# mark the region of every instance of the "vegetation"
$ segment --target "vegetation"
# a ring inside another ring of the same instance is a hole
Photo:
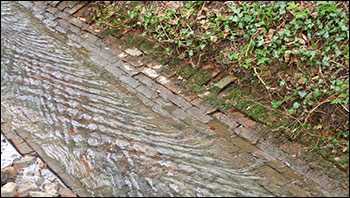
[[[113,35],[135,29],[141,30],[143,37],[151,41],[158,41],[168,54],[187,60],[194,68],[198,68],[204,63],[210,63],[224,71],[240,78],[240,84],[259,88],[254,90],[261,93],[273,108],[292,119],[292,122],[284,126],[284,130],[292,134],[291,138],[296,138],[300,132],[319,138],[319,143],[325,145],[333,144],[334,152],[349,152],[349,12],[349,3],[332,1],[308,2],[283,1],[265,2],[215,2],[205,1],[161,2],[135,1],[118,2],[100,1],[95,3],[89,21],[95,21],[99,26],[107,28],[109,33]],[[207,79],[194,86],[198,93],[203,93],[201,87]]]

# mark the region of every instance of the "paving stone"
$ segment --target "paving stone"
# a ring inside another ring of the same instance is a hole
[[[109,65],[109,61],[105,59],[97,54],[96,54],[92,56],[90,56],[90,58],[91,60],[100,66],[105,67],[108,65]],[[85,47],[84,44],[83,46]]]
[[[135,48],[129,49],[131,48],[127,49],[124,51],[132,56],[136,57],[142,55],[143,54],[139,49]]]
[[[74,25],[80,28],[82,27],[83,23],[82,21],[77,18],[73,17],[69,19],[69,22]]]
[[[69,24],[66,20],[62,19],[58,19],[57,22],[59,26],[65,29],[68,29],[69,25]]]
[[[238,123],[242,125],[248,129],[256,125],[256,122],[247,117],[245,117],[242,113],[238,112],[233,113],[229,114],[230,117]]]
[[[137,80],[136,80],[131,77],[124,75],[123,74],[120,78],[120,80],[129,85],[133,88],[135,88],[141,85],[140,84]]]
[[[298,143],[292,142],[288,142],[284,144],[279,148],[282,150],[294,156],[298,156],[302,153],[308,149],[304,146]]]
[[[57,11],[59,12],[56,12],[55,16],[59,18],[67,20],[65,19],[69,19],[69,15],[66,13],[61,11]]]
[[[257,169],[257,170],[262,176],[266,177],[268,181],[272,182],[273,184],[277,184],[281,186],[282,186],[288,183],[288,179],[287,179],[279,173],[270,167],[268,166],[263,166]]]
[[[261,136],[258,131],[252,129],[248,129],[245,127],[239,127],[234,129],[234,132],[242,137],[243,137],[250,141],[252,144],[256,144],[259,140]]]
[[[117,65],[123,70],[131,76],[133,76],[139,73],[141,72],[139,71],[141,70],[137,69],[128,63],[121,61],[119,61],[115,64]]]
[[[140,86],[135,89],[137,90],[145,96],[150,99],[154,98],[158,95],[156,93],[147,87],[143,85]]]
[[[34,1],[34,4],[39,8],[42,10],[45,10],[47,6],[45,3],[46,2],[40,1]]]
[[[153,100],[154,102],[165,107],[174,105],[170,102],[165,100],[161,97],[157,97],[157,98]]]
[[[51,1],[48,3],[54,7],[55,7],[61,2],[59,1]]]
[[[215,86],[219,88],[220,88],[220,90],[224,89],[225,87],[237,79],[238,78],[230,75],[222,79],[218,82],[215,84],[213,85]]]
[[[231,119],[226,115],[220,112],[217,112],[212,115],[217,118],[220,121],[225,124],[231,129],[233,129],[237,127],[239,125],[236,122]]]
[[[164,76],[160,75],[160,76],[156,78],[157,79],[155,80],[161,84],[165,85],[170,82],[170,80]]]
[[[276,169],[274,166],[274,165],[278,166],[278,167],[282,165],[279,161],[275,160],[277,159],[275,158],[266,152],[262,150],[259,150],[261,149],[255,151],[251,154],[254,155],[256,157],[265,161],[268,160],[267,165],[268,165],[273,168]],[[269,164],[270,163],[272,164]]]
[[[146,75],[151,78],[157,78],[159,76],[158,72],[155,71],[155,70],[148,67],[146,67],[142,70],[142,74],[143,73]]]
[[[292,197],[292,194],[285,189],[285,187],[282,187],[270,182],[268,181],[270,180],[266,180],[266,181],[259,182],[261,186],[264,186],[262,187],[275,195],[275,196],[280,197]]]
[[[62,1],[62,2],[58,4],[57,8],[62,11],[67,7],[67,2],[66,1]]]
[[[128,55],[126,53],[122,52],[122,53],[118,55],[118,57],[123,58],[127,57]]]
[[[75,1],[67,1],[66,3],[66,7],[68,8],[72,8],[79,2]]]
[[[53,28],[57,26],[57,22],[54,21],[50,19],[46,19],[42,21],[46,26],[51,27]]]
[[[68,10],[67,11],[68,14],[72,15],[77,12],[77,11],[83,7],[88,3],[86,2],[82,2],[76,5],[70,9]]]
[[[19,144],[16,144],[15,146],[22,155],[24,155],[29,154],[33,152],[33,150],[30,146],[29,148],[29,145],[24,142],[23,142]]]
[[[56,14],[56,12],[60,11],[58,9],[53,7],[50,7],[46,9],[49,13],[54,14],[52,15]]]
[[[16,192],[17,184],[13,182],[10,182],[1,187],[1,197],[13,197],[14,193]]]
[[[56,26],[55,29],[60,32],[64,34],[68,33],[66,32],[68,31],[60,26]]]
[[[30,1],[18,1],[18,3],[19,3],[24,6],[24,7],[29,8],[33,6],[33,3]]]
[[[184,110],[190,109],[189,108],[193,105],[177,95],[173,94],[171,95],[169,95],[167,99],[168,99],[175,104],[180,107]]]
[[[119,78],[120,77],[123,75],[125,75],[124,71],[117,66],[113,64],[110,64],[108,65],[104,68],[115,76]]]
[[[72,191],[66,188],[61,188],[59,192],[57,193],[62,197],[77,197]]]
[[[81,33],[80,32],[80,28],[77,27],[73,25],[69,25],[68,30],[69,30],[74,33],[77,34]]]
[[[204,123],[207,123],[211,121],[212,119],[213,118],[209,116],[202,113],[200,109],[196,107],[192,107],[186,110],[186,112],[187,112],[199,120]]]
[[[175,117],[181,120],[185,120],[186,118],[190,117],[190,114],[189,114],[180,108],[176,108],[172,113]]]
[[[230,141],[237,146],[243,150],[250,153],[255,151],[258,150],[257,147],[254,146],[248,142],[244,140],[240,137],[233,137],[235,138],[231,138]]]
[[[28,197],[55,197],[58,195],[56,194],[51,193],[36,191],[31,191],[28,193]]]
[[[144,65],[142,61],[138,58],[130,56],[127,57],[123,59],[123,60],[129,63],[135,67],[140,67]]]
[[[295,197],[311,197],[311,194],[310,193],[305,191],[301,188],[298,186],[294,184],[288,184],[286,187],[287,190]]]

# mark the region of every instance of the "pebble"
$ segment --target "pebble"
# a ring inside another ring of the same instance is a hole
[[[58,184],[55,182],[51,182],[53,183],[48,183],[44,185],[44,192],[55,194],[57,194],[58,190]]]
[[[22,177],[19,181],[17,178],[16,182],[18,186],[18,192],[23,198],[23,196],[27,196],[30,191],[38,191],[39,189],[37,185],[36,185],[34,181],[28,179],[24,179]]]
[[[1,187],[1,197],[8,197],[13,196],[16,191],[17,184],[13,182],[10,182]]]
[[[35,157],[31,156],[27,156],[23,157],[23,158],[19,160],[14,162],[14,165],[17,166],[27,166],[34,163],[36,159]]]
[[[31,197],[55,197],[58,195],[56,194],[51,193],[36,191],[32,191],[28,193],[28,196]]]
[[[125,52],[135,57],[139,56],[143,54],[141,51],[136,48],[131,48],[133,49],[128,48],[130,49],[126,49]]]
[[[16,177],[16,172],[14,168],[12,167],[8,167],[1,170],[1,185],[2,185],[8,182],[13,181],[14,181],[15,175]]]

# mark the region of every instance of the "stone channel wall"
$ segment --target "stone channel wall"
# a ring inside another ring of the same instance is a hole
[[[295,196],[349,196],[347,177],[335,169],[329,170],[320,170],[311,166],[298,157],[303,152],[307,152],[304,147],[296,143],[286,142],[279,145],[274,143],[274,137],[262,132],[259,124],[239,113],[227,114],[201,104],[201,98],[190,99],[180,94],[181,88],[176,86],[171,79],[161,74],[160,70],[163,66],[159,64],[144,64],[139,57],[144,53],[136,48],[123,50],[117,43],[115,38],[109,35],[103,35],[85,22],[80,16],[87,15],[87,8],[90,2],[69,2],[54,1],[40,2],[25,1],[19,3],[33,11],[33,14],[49,27],[65,34],[79,46],[83,46],[87,50],[97,52],[89,58],[98,65],[120,80],[127,89],[139,95],[143,102],[159,114],[190,124],[194,122],[199,122],[219,127],[224,123],[230,132],[229,136],[237,139],[241,148],[254,155],[267,159],[269,163],[261,169],[262,175],[274,175],[278,183],[286,178],[290,181],[295,179],[302,180],[300,175],[304,175],[308,179],[299,184],[285,182],[284,187]],[[34,150],[61,179],[74,192],[79,196],[88,196],[82,185],[74,180],[71,176],[64,172],[63,168],[46,155],[42,148],[29,138],[28,134],[17,131],[11,131],[9,126],[2,128],[1,129],[5,135],[17,148],[22,154]],[[246,139],[250,143],[243,141],[238,141],[239,137]],[[177,108],[166,108],[173,105]],[[326,161],[322,161],[323,164],[330,164]],[[334,176],[341,175],[341,177]]]

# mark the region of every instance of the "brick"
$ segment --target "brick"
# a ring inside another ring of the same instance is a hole
[[[168,99],[175,104],[180,107],[184,110],[186,110],[192,106],[191,104],[182,98],[177,95],[173,94],[171,96],[170,94]]]
[[[124,61],[125,61],[136,67],[140,67],[144,64],[143,63],[139,58],[131,57],[133,56],[129,56],[125,58],[124,57]]]
[[[72,9],[67,10],[67,13],[71,15],[73,15],[75,13],[87,4],[87,2],[82,2],[78,4],[71,8]]]
[[[120,78],[121,81],[131,86],[132,88],[136,88],[136,87],[140,86],[140,83],[136,80],[131,77],[124,75],[123,74]]]
[[[199,108],[196,107],[192,107],[190,108],[185,112],[187,112],[196,118],[203,123],[207,123],[211,121],[213,119],[210,116],[203,114]]]
[[[66,30],[67,28],[68,30],[69,24],[66,20],[62,19],[58,19],[57,22],[59,26]]]
[[[53,7],[49,7],[48,9],[47,7],[47,11],[52,14],[54,15],[54,13],[55,15],[57,11],[58,13],[58,9]]]
[[[54,15],[57,17],[63,19],[69,19],[69,15],[68,14],[64,12],[59,11]]]
[[[156,93],[147,87],[143,85],[140,86],[135,89],[137,90],[142,94],[148,98],[151,99],[156,97],[157,95]]]
[[[125,75],[124,71],[122,70],[118,67],[114,65],[110,64],[108,65],[104,68],[115,76],[119,78],[120,77],[123,75]]]
[[[279,173],[270,167],[268,166],[263,166],[257,169],[257,170],[262,176],[266,177],[267,180],[272,183],[275,184],[282,186],[288,183],[288,179],[287,179]]]
[[[220,112],[216,112],[218,113],[214,113],[213,116],[217,118],[218,120],[226,125],[231,129],[233,129],[237,127],[238,126],[237,122],[236,122],[231,119],[226,115]]]
[[[109,61],[105,59],[97,54],[96,54],[92,56],[90,56],[90,59],[97,64],[103,67],[107,67],[105,66],[109,65]],[[84,44],[83,46],[85,47]]]
[[[156,78],[156,81],[161,84],[164,85],[165,85],[170,82],[170,80],[164,76],[160,75],[160,76]]]
[[[233,118],[231,119],[233,119],[238,123],[242,125],[248,129],[252,127],[256,124],[256,122],[246,117],[241,113],[240,112],[236,112],[229,115]]]
[[[298,186],[294,184],[288,184],[286,187],[287,190],[292,194],[293,194],[294,197],[311,197],[311,194],[310,193],[305,191],[301,188]]]
[[[80,28],[82,27],[83,23],[82,21],[77,18],[72,17],[69,21],[70,23]]]
[[[223,89],[231,83],[237,79],[238,78],[230,75],[222,79],[218,82],[215,84],[213,85],[217,87],[221,90]]]
[[[61,197],[77,197],[77,195],[75,195],[72,191],[68,189],[63,187],[63,188],[60,189],[58,193]]]
[[[256,144],[259,140],[261,136],[259,133],[260,132],[252,129],[249,129],[245,127],[239,127],[234,129],[234,132],[242,137],[246,138],[248,140],[253,144]]]
[[[59,1],[50,1],[49,4],[54,7],[55,7],[61,2]]]
[[[80,28],[77,27],[73,25],[69,25],[68,30],[69,30],[74,33],[76,34],[80,33]]]
[[[239,147],[243,150],[249,153],[253,152],[259,149],[257,149],[257,148],[248,142],[244,140],[240,137],[233,137],[235,138],[231,138],[230,141],[234,144]]]
[[[16,145],[16,147],[18,150],[22,155],[29,154],[33,152],[33,148],[32,150],[24,141],[23,143]]]

